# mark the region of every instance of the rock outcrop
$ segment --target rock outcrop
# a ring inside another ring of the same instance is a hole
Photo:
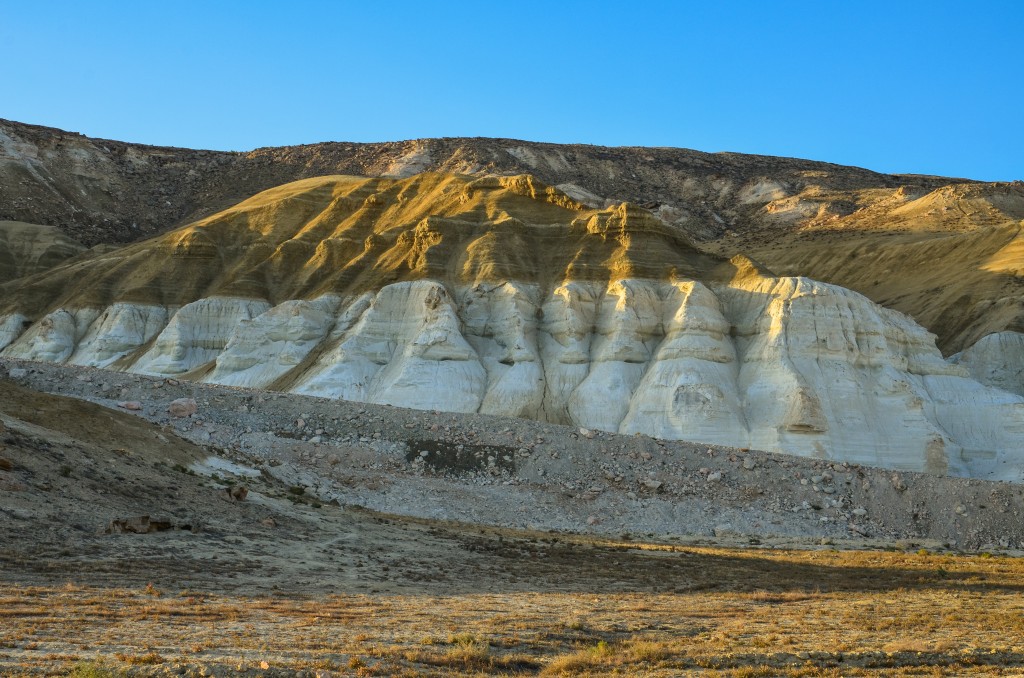
[[[951,357],[949,361],[966,367],[972,378],[983,384],[1004,390],[1019,395],[1024,395],[1024,334],[1007,331],[988,335],[964,351]]]
[[[1024,270],[1020,265],[1024,242],[1019,233],[1024,215],[1024,182],[983,183],[951,178],[882,174],[859,168],[797,159],[678,149],[545,144],[506,139],[463,138],[429,139],[373,144],[331,143],[260,149],[244,153],[167,148],[96,139],[56,129],[0,120],[0,218],[51,225],[84,244],[133,242],[206,217],[263,190],[305,178],[335,174],[406,177],[426,172],[513,176],[529,174],[589,208],[602,208],[625,202],[644,207],[675,235],[727,258],[741,254],[757,259],[778,273],[809,277],[853,289],[881,304],[909,314],[938,337],[939,347],[947,355],[965,349],[989,333],[1024,330]],[[3,256],[0,252],[0,283],[4,278]],[[302,243],[292,243],[291,252],[300,252]],[[331,255],[341,243],[324,247]],[[293,298],[313,298],[306,290]]]
[[[485,178],[418,175],[405,180],[329,177],[280,187],[209,219],[94,261],[73,263],[14,288],[0,325],[13,339],[3,356],[111,367],[122,370],[406,407],[526,417],[602,430],[690,440],[933,473],[1023,480],[1019,442],[1024,439],[1024,397],[972,380],[967,366],[944,361],[931,334],[899,312],[882,308],[856,292],[801,277],[777,277],[744,257],[726,261],[702,254],[642,209],[626,204],[595,210],[528,177]],[[64,289],[48,303],[40,291]],[[40,319],[21,334],[32,313]]]

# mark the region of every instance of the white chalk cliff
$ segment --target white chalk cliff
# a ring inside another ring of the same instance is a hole
[[[415,408],[529,417],[609,431],[753,448],[911,470],[1022,480],[1017,448],[1024,437],[1024,398],[970,379],[967,368],[944,361],[929,334],[900,313],[878,307],[857,293],[802,278],[761,278],[738,285],[624,279],[608,285],[574,282],[545,293],[531,284],[476,285],[450,290],[439,281],[401,282],[345,300],[334,297],[287,301],[272,308],[264,302],[225,298],[208,299],[180,308],[157,335],[153,324],[167,315],[154,307],[119,304],[102,312],[60,310],[39,321],[3,352],[5,356],[106,366],[156,336],[150,347],[121,369],[150,374],[179,375],[199,368],[204,382],[265,388],[289,374],[288,391]]]
[[[931,335],[909,318],[846,289],[804,278],[773,276],[746,260],[709,260],[669,234],[647,213],[626,205],[595,211],[521,177],[488,182],[417,177],[400,180],[333,178],[258,197],[221,216],[108,256],[109,268],[84,274],[93,292],[78,306],[66,297],[24,329],[32,309],[12,308],[0,317],[2,356],[69,363],[407,407],[525,417],[627,434],[635,433],[927,472],[1024,481],[1024,398],[995,378],[983,345],[951,362],[943,359]],[[166,276],[186,269],[204,284],[197,299],[156,284]],[[994,339],[1005,356],[1022,346],[1015,337]],[[515,215],[529,215],[540,226],[532,227]],[[110,271],[139,265],[128,276]],[[287,211],[291,199],[302,209]]]
[[[1004,331],[987,335],[962,352],[951,357],[949,361],[964,366],[973,378],[981,383],[1020,395],[1024,395],[1024,334],[1011,331]]]

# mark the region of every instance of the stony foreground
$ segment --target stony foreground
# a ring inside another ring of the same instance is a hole
[[[394,514],[515,528],[567,530],[617,536],[623,533],[687,539],[830,541],[835,540],[927,540],[930,546],[989,550],[1020,548],[1024,541],[1024,489],[1021,485],[884,470],[781,455],[632,436],[614,435],[517,419],[423,411],[201,384],[89,369],[7,361],[8,372],[24,387],[97,401],[144,425],[143,418],[160,427],[154,435],[178,434],[196,443],[189,460],[165,461],[166,465],[204,474],[223,485],[247,485],[248,505],[272,500],[274,482],[322,504],[354,505]],[[179,523],[197,522],[187,502],[175,504],[158,492],[145,512],[166,513]],[[69,415],[46,416],[29,407],[17,415],[45,428]],[[111,442],[96,454],[130,460],[139,452],[110,452]],[[150,482],[165,483],[170,469],[161,469]],[[18,401],[26,392],[15,390],[3,400]],[[48,401],[42,409],[65,407]]]
[[[132,675],[305,676],[595,675],[666,676],[690,672],[742,676],[807,675],[999,674],[1024,668],[1020,604],[1024,563],[1005,547],[1019,547],[1020,486],[892,472],[782,456],[602,434],[520,420],[406,410],[40,364],[4,363],[14,380],[0,380],[0,675]],[[113,407],[46,394],[25,385],[101,401]],[[997,552],[962,553],[979,545]]]

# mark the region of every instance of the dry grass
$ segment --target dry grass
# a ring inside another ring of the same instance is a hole
[[[50,587],[0,586],[0,672],[4,675],[58,670],[82,678],[206,667],[218,672],[258,674],[322,670],[356,676],[593,675],[660,676],[698,670],[721,676],[900,675],[993,674],[1024,670],[1024,560],[894,552],[765,551],[606,544],[632,554],[625,567],[671,558],[709,574],[688,591],[587,591],[582,580],[574,591],[546,590],[542,581],[533,590],[459,595],[341,594],[317,598],[296,594],[250,597],[174,590],[172,581],[132,590],[80,586]],[[580,577],[588,577],[585,551],[581,549]]]

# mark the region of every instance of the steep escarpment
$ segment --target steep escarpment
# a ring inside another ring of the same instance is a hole
[[[114,252],[78,260],[3,287],[0,341],[8,357],[99,367],[397,406],[525,417],[595,429],[754,448],[937,473],[1020,480],[1019,440],[1024,436],[1024,398],[972,380],[967,366],[944,361],[929,333],[901,313],[879,307],[855,292],[802,277],[778,277],[741,256],[728,261],[704,254],[649,212],[626,202],[596,210],[529,176],[479,177],[426,173],[403,179],[326,176],[278,187],[197,223]]]

